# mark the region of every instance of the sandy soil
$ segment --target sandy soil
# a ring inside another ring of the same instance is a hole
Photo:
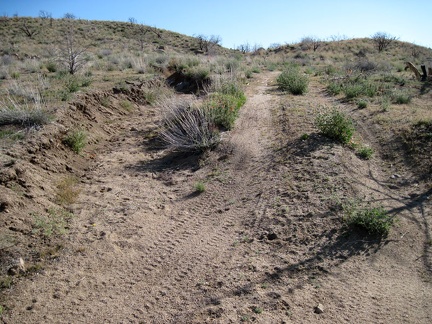
[[[431,250],[431,192],[414,182],[408,171],[399,166],[390,166],[377,155],[370,161],[360,160],[353,151],[322,138],[313,127],[314,114],[319,107],[336,105],[334,99],[326,97],[319,84],[311,84],[309,93],[304,96],[283,95],[272,85],[277,73],[257,74],[247,89],[248,100],[233,131],[224,135],[223,145],[203,158],[186,157],[155,148],[151,140],[158,114],[156,107],[140,106],[141,113],[112,127],[112,136],[97,149],[94,162],[82,172],[81,195],[73,210],[75,215],[63,254],[41,272],[25,278],[5,293],[9,306],[3,317],[4,323],[235,323],[244,322],[269,323],[432,323]],[[387,239],[379,242],[346,230],[341,219],[340,201],[356,198],[384,205],[399,220]],[[380,151],[373,130],[367,127],[363,113],[342,105],[357,120],[362,139]],[[196,194],[194,186],[199,180],[205,184],[205,192]],[[310,135],[308,139],[300,139],[305,132]]]

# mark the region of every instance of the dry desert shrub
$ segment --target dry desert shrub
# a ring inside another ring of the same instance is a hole
[[[196,151],[200,152],[215,147],[220,141],[219,132],[213,122],[212,117],[208,110],[199,106],[196,100],[190,99],[174,100],[176,99],[166,99],[160,104],[163,114],[163,121],[162,128],[160,135],[162,139],[170,149],[177,151]]]

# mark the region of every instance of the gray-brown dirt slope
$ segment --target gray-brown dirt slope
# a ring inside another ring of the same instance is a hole
[[[155,127],[157,108],[142,107],[140,115],[127,121],[103,148],[92,167],[87,170],[79,203],[74,206],[76,213],[64,256],[44,271],[21,282],[8,293],[9,309],[4,316],[4,323],[235,323],[241,322],[272,323],[426,323],[432,322],[430,274],[430,201],[419,186],[404,187],[392,185],[377,156],[370,161],[360,160],[350,149],[334,144],[315,133],[313,123],[315,108],[324,105],[333,105],[316,84],[312,84],[308,94],[300,97],[282,95],[271,85],[276,77],[275,72],[257,75],[247,89],[248,100],[233,131],[226,135],[222,147],[199,161],[152,148],[145,139]],[[354,197],[382,204],[400,220],[386,241],[380,243],[343,229],[339,202]],[[199,181],[205,182],[206,192],[194,194],[194,184]],[[363,132],[364,139],[374,146],[373,133]],[[315,313],[314,308],[319,302],[325,307],[322,314]],[[312,134],[306,141],[299,140],[303,133]],[[401,176],[410,177],[408,171]]]

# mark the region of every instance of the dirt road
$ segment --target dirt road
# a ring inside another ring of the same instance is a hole
[[[311,84],[309,94],[298,97],[280,94],[273,85],[277,73],[263,73],[256,76],[247,89],[248,100],[233,131],[225,135],[223,145],[202,160],[176,155],[152,148],[148,139],[155,126],[155,108],[142,107],[140,115],[118,126],[118,132],[99,151],[95,163],[86,171],[79,203],[74,206],[75,215],[64,255],[41,273],[20,282],[8,296],[14,306],[3,316],[6,323],[357,323],[432,323],[432,300],[430,243],[431,201],[421,187],[391,187],[390,177],[378,156],[369,161],[360,160],[350,149],[332,143],[319,136],[312,125],[316,108],[335,104],[320,89],[319,84]],[[344,231],[338,201],[354,197],[382,204],[396,215],[398,222],[385,242],[378,243]],[[196,194],[194,186],[198,182],[204,182],[205,192]],[[310,134],[309,139],[299,139],[305,133]],[[373,137],[364,131],[365,140]],[[315,308],[322,303],[323,313]]]

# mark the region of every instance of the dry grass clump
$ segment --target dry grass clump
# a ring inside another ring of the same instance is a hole
[[[57,187],[56,202],[61,205],[69,205],[74,203],[77,199],[80,192],[80,190],[77,186],[79,182],[77,177],[72,176],[68,176],[64,178],[57,184]]]
[[[175,100],[173,99],[166,99],[161,105],[163,112],[163,124],[160,136],[170,149],[177,151],[196,151],[201,152],[215,147],[220,141],[219,132],[215,126],[211,115],[208,110],[200,106],[196,100],[192,99]]]
[[[7,125],[15,125],[28,127],[39,126],[49,123],[52,119],[52,114],[48,109],[46,103],[42,97],[40,91],[32,87],[25,87],[15,82],[7,91],[4,99],[0,100],[0,126]]]

